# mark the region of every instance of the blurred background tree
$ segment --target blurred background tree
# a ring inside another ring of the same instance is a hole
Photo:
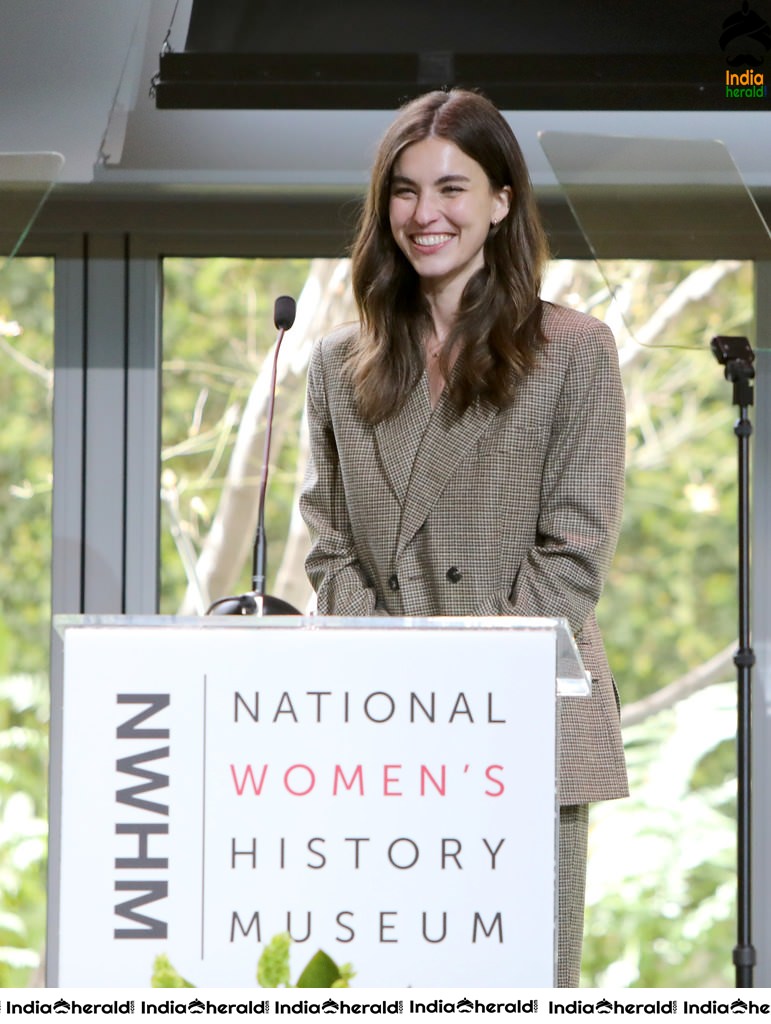
[[[613,281],[630,281],[622,322],[616,323],[628,408],[627,494],[621,540],[598,615],[625,707],[622,719],[630,771],[631,800],[593,807],[587,902],[587,929],[582,981],[590,985],[654,986],[732,986],[731,952],[735,941],[735,685],[713,685],[736,678],[732,659],[736,636],[737,508],[735,417],[731,391],[709,349],[711,337],[720,333],[752,335],[752,267],[732,261],[708,264],[658,262],[605,268]],[[597,313],[615,316],[599,288]]]
[[[545,286],[544,297],[606,318],[617,334],[628,403],[627,499],[622,537],[599,613],[627,716],[626,734],[633,798],[593,808],[584,984],[616,986],[731,986],[734,900],[733,642],[736,625],[736,457],[730,389],[708,349],[716,333],[752,333],[752,269],[750,264],[632,261],[605,268],[617,285],[613,295],[593,263],[557,261]],[[297,320],[282,346],[268,507],[268,589],[303,608],[311,596],[302,567],[308,540],[296,514],[297,491],[307,453],[303,425],[304,376],[311,343],[333,324],[354,317],[346,260],[187,259],[164,260],[161,612],[200,612],[216,596],[248,589],[271,349],[273,345],[272,302],[282,292],[299,296]],[[0,804],[0,985],[32,984],[43,945],[46,698],[50,596],[52,269],[49,261],[25,259],[6,266],[0,290],[0,382],[4,413],[0,428],[0,484],[3,490],[0,646],[0,730],[3,736]]]
[[[53,346],[53,263],[45,258],[6,262],[0,279],[0,480],[4,511],[0,517],[0,608],[0,890],[0,987],[21,986],[37,975],[45,939],[46,819],[51,518]]]

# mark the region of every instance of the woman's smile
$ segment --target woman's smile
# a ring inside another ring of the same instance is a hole
[[[425,252],[434,252],[438,250],[455,237],[453,234],[447,233],[445,234],[431,234],[415,235],[411,236],[411,241],[413,246]]]

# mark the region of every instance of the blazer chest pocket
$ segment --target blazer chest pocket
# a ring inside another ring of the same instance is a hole
[[[491,511],[497,516],[504,516],[511,511],[510,504],[513,500],[520,507],[537,500],[548,439],[548,429],[541,426],[524,425],[520,428],[513,425],[504,431],[499,431],[480,439],[459,468],[455,480],[456,491],[475,498],[488,515]]]
[[[483,437],[477,443],[475,457],[481,461],[497,463],[501,461],[505,464],[511,460],[522,463],[523,458],[527,461],[534,458],[541,463],[548,444],[550,430],[548,424],[536,424],[528,422],[516,422],[508,425],[506,429]]]

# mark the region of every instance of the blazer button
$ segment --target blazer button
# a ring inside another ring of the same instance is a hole
[[[399,582],[397,574],[392,574],[388,580],[388,586],[390,590],[395,591],[399,590]]]
[[[452,565],[447,571],[446,576],[447,580],[451,583],[456,584],[462,579],[462,574],[458,567]]]

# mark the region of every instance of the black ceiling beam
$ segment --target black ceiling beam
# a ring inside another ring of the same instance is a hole
[[[161,55],[155,84],[156,106],[160,109],[308,109],[390,110],[419,93],[455,85],[479,89],[504,110],[678,110],[769,109],[769,100],[726,98],[726,65],[723,56],[643,54],[614,55],[414,53],[392,54],[218,54],[169,52]]]

